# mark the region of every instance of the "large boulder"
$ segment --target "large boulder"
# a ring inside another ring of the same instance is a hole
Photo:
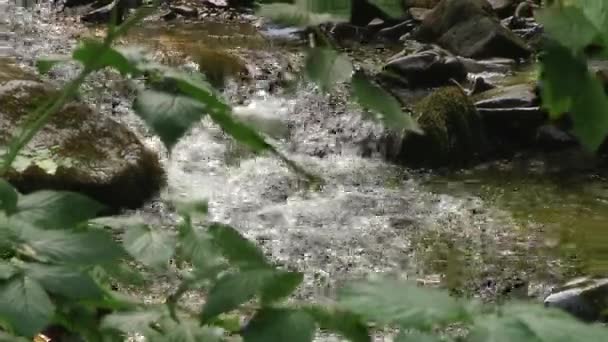
[[[512,150],[531,147],[536,145],[540,127],[548,123],[547,115],[540,107],[540,101],[533,83],[525,83],[503,87],[499,87],[482,93],[473,97],[477,109],[488,133],[492,138],[494,146],[499,149],[505,149],[507,153]]]
[[[387,151],[390,159],[398,163],[415,167],[432,167],[461,166],[476,160],[486,149],[485,136],[482,123],[474,105],[466,94],[458,87],[452,86],[438,89],[415,105],[414,114],[425,135],[408,134],[397,144],[392,136],[387,146],[396,148]]]
[[[530,57],[531,51],[524,41],[508,29],[503,26],[495,15],[493,9],[486,0],[442,0],[431,12],[426,15],[420,26],[414,33],[414,38],[427,42],[434,42],[456,54],[466,57],[477,58],[504,57],[517,59]]]
[[[441,86],[449,84],[451,79],[461,82],[467,78],[467,72],[462,62],[456,57],[447,51],[435,46],[427,46],[414,53],[394,58],[388,61],[384,68],[380,76],[387,79],[396,78],[400,83],[410,88],[431,87]]]
[[[9,171],[4,177],[22,192],[29,192],[42,189],[68,190],[84,193],[114,209],[127,207],[132,208],[139,206],[158,191],[165,178],[157,154],[146,148],[132,131],[115,121],[94,111],[86,105],[75,101],[64,106],[34,137],[20,153]],[[38,80],[34,75],[28,74],[5,61],[0,61],[0,149],[5,150],[14,133],[22,126],[30,112],[46,100],[58,94],[57,90]]]
[[[589,278],[581,278],[572,281],[559,288],[555,289],[544,301],[546,306],[559,308],[582,320],[590,322],[602,320],[606,321],[608,310],[608,278],[593,279]]]

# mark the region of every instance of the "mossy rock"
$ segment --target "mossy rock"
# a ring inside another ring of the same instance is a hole
[[[249,76],[249,73],[246,64],[242,59],[228,52],[215,49],[201,48],[196,50],[195,54],[193,56],[199,67],[199,71],[204,74],[211,84],[217,87],[223,87],[226,79],[230,78],[237,79]]]
[[[423,99],[414,106],[414,114],[425,134],[421,135],[409,134],[404,138],[396,158],[399,163],[416,167],[436,167],[465,165],[475,160],[483,151],[485,147],[485,141],[482,123],[474,105],[467,95],[458,87],[446,87],[439,89]]]
[[[158,191],[164,179],[164,174],[157,155],[145,147],[135,134],[126,127],[80,103],[74,102],[68,104],[56,114],[20,153],[9,171],[4,177],[22,192],[28,192],[44,189],[69,190],[84,193],[114,209],[138,207]],[[6,151],[6,147],[13,135],[25,123],[28,114],[40,104],[57,95],[57,90],[32,78],[18,76],[22,79],[0,79],[0,150]],[[5,75],[10,72],[17,77],[15,66],[0,63],[0,75]]]

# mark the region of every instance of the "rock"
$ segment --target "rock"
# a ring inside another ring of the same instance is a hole
[[[81,17],[81,21],[92,23],[100,23],[109,22],[113,9],[117,6],[118,23],[122,23],[129,9],[137,8],[137,7],[141,6],[142,2],[141,0],[115,0],[110,2],[106,1],[99,1],[95,3],[100,6],[93,6],[96,8]]]
[[[515,65],[515,61],[511,59],[497,58],[482,60],[476,60],[468,58],[458,57],[458,58],[463,64],[468,73],[474,73],[490,72],[497,73],[507,73],[513,69]]]
[[[495,86],[489,83],[482,77],[476,77],[474,81],[472,86],[469,95],[476,95],[487,91],[496,88]]]
[[[196,18],[198,15],[198,11],[196,8],[184,5],[177,5],[175,6],[170,6],[171,11],[186,18]]]
[[[428,46],[423,50],[413,54],[396,58],[391,60],[384,66],[382,74],[386,75],[397,76],[410,88],[433,87],[445,85],[449,83],[451,78],[457,81],[462,81],[466,79],[467,73],[463,64],[458,59],[448,52],[440,48],[432,46]]]
[[[482,93],[473,97],[477,110],[481,117],[488,135],[492,138],[494,145],[505,152],[519,148],[531,147],[537,142],[538,129],[547,122],[547,115],[539,107],[540,103],[535,90],[535,86],[531,84],[520,84],[511,86],[496,88]]]
[[[537,107],[539,104],[539,100],[536,95],[534,85],[524,84],[520,84],[516,85],[510,86],[500,88],[491,93],[486,93],[475,102],[475,106],[478,108],[503,108],[530,107]]]
[[[402,4],[403,8],[407,8],[407,9],[415,7],[418,8],[431,9],[435,7],[440,1],[441,0],[402,0]]]
[[[406,20],[396,25],[380,29],[377,33],[377,37],[392,41],[398,41],[400,37],[407,33],[411,32],[416,26],[415,20]]]
[[[401,164],[417,167],[438,167],[462,165],[471,162],[484,153],[485,147],[485,136],[480,118],[472,102],[460,88],[452,86],[439,89],[422,100],[414,108],[415,115],[425,135],[408,134],[399,143],[395,143],[394,136],[388,139],[389,144],[388,155],[391,160]]]
[[[380,19],[385,23],[390,26],[398,24],[399,20],[392,17],[386,13],[384,11],[374,4],[369,2],[369,0],[351,0],[351,12],[350,19],[349,23],[355,26],[363,27],[369,24],[372,20],[376,19]]]
[[[408,9],[408,12],[413,19],[419,21],[423,21],[431,10],[431,9],[415,7],[413,7]]]
[[[434,42],[456,54],[466,57],[477,58],[503,57],[517,59],[530,57],[531,51],[524,41],[512,32],[500,24],[491,7],[485,0],[442,0],[439,4],[428,14],[414,34],[414,38],[427,42]]]
[[[558,289],[544,299],[545,306],[559,308],[584,321],[590,322],[602,320],[606,320],[606,311],[608,308],[608,278],[595,279],[581,278],[573,281]]]
[[[517,6],[520,1],[516,0],[486,0],[490,5],[494,11],[500,18],[504,18],[513,15]]]
[[[21,191],[25,193],[42,189],[51,189],[77,191],[88,195],[112,208],[136,208],[158,191],[164,180],[164,175],[157,154],[147,149],[132,131],[124,126],[94,111],[83,103],[73,102],[68,104],[56,114],[21,152],[13,164],[11,169],[4,177]],[[5,149],[12,136],[12,132],[17,132],[27,114],[43,101],[58,94],[56,90],[38,80],[35,76],[25,73],[18,68],[5,62],[0,62],[0,146]]]

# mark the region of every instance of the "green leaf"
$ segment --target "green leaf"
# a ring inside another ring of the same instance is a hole
[[[603,87],[599,80],[590,74],[585,61],[575,57],[572,53],[563,47],[550,43],[546,48],[546,52],[541,58],[541,77],[543,81],[542,93],[543,107],[547,109],[552,117],[558,117],[567,112],[571,113],[574,125],[573,132],[585,147],[592,151],[596,151],[603,142],[608,132],[608,100],[604,92]]]
[[[135,74],[139,72],[137,68],[122,54],[118,51],[109,46],[104,45],[104,43],[96,40],[87,39],[81,41],[79,46],[73,52],[72,58],[82,63],[86,67],[93,70],[97,70],[109,67],[113,68],[120,72],[122,75]]]
[[[36,67],[39,73],[44,74],[48,73],[55,65],[61,63],[66,62],[71,60],[71,56],[59,55],[51,55],[38,58],[36,62]]]
[[[0,260],[0,280],[7,280],[11,278],[16,274],[18,273],[18,269],[14,266],[7,262],[2,260]]]
[[[522,323],[535,336],[538,341],[545,342],[589,341],[605,341],[608,337],[608,333],[602,325],[598,324],[588,324],[578,321],[568,314],[557,309],[548,309],[541,306],[526,304],[513,303],[506,306],[502,309],[502,316],[508,320],[510,318],[515,319]]]
[[[72,267],[43,265],[43,264],[30,263],[25,266],[25,275],[39,282],[45,288],[47,292],[63,296],[64,297],[77,300],[86,299],[101,299],[103,296],[103,291],[92,278],[88,274],[78,271]]]
[[[372,340],[369,330],[367,326],[360,316],[349,312],[332,308],[317,306],[302,308],[311,315],[322,330],[326,330],[335,333],[339,334],[346,338],[352,342],[371,342]]]
[[[564,46],[576,52],[582,51],[586,47],[595,40],[599,33],[595,26],[591,23],[580,8],[572,6],[566,6],[561,8],[551,7],[541,10],[537,15],[538,21],[542,23],[549,36],[557,41]]]
[[[209,228],[209,232],[212,237],[214,245],[221,251],[222,255],[228,259],[230,263],[243,269],[252,268],[269,268],[271,267],[260,249],[253,243],[244,237],[232,227],[214,222]]]
[[[288,272],[276,270],[266,281],[261,291],[261,299],[263,304],[268,305],[276,301],[278,301],[292,294],[303,281],[303,274],[298,272]]]
[[[171,149],[175,144],[190,128],[194,124],[200,121],[205,114],[205,106],[189,97],[151,90],[143,90],[138,95],[134,104],[134,108],[136,112],[161,139],[167,148]]]
[[[339,302],[342,307],[370,320],[383,324],[396,324],[404,328],[427,330],[437,325],[442,325],[470,319],[465,307],[458,301],[445,292],[434,289],[423,288],[407,282],[385,279],[387,280],[377,280],[355,283],[346,287],[339,292]]]
[[[604,43],[608,43],[608,4],[606,1],[590,0],[578,0],[576,4],[580,7],[587,18],[603,36]]]
[[[106,276],[115,281],[119,283],[124,285],[135,286],[144,286],[147,281],[144,275],[136,269],[127,264],[123,262],[109,265],[103,265],[102,269]]]
[[[286,309],[263,308],[254,316],[245,328],[242,334],[244,342],[259,342],[278,341],[301,342],[309,342],[313,340],[316,330],[316,325],[314,320],[309,314],[302,310]]]
[[[75,193],[69,192],[39,191],[21,197],[18,202],[17,209],[17,213],[12,216],[11,220],[30,223],[39,228],[50,229],[63,229],[72,228],[78,224],[83,222],[96,216],[103,208],[99,203],[85,196]]]
[[[417,331],[407,332],[403,331],[396,337],[395,342],[441,342],[441,339],[435,336]],[[522,339],[517,341],[523,341]],[[488,342],[490,341],[492,340],[488,340]]]
[[[398,131],[407,130],[421,134],[423,133],[416,122],[411,115],[402,111],[398,101],[379,86],[373,84],[363,73],[357,72],[353,77],[352,87],[353,95],[361,106],[374,112],[374,120],[381,122],[388,128]]]
[[[176,247],[175,238],[167,232],[158,230],[145,225],[138,225],[129,228],[125,234],[123,244],[126,250],[137,260],[147,266],[158,268],[166,267],[170,258],[173,256]]]
[[[242,304],[252,299],[257,294],[259,294],[263,303],[267,305],[289,296],[301,282],[303,277],[301,273],[280,271],[281,270],[263,269],[259,269],[224,275],[213,286],[209,294],[201,315],[201,321],[207,322],[221,314],[231,311],[237,308]]]
[[[174,326],[170,327],[164,341],[169,342],[218,342],[222,340],[221,335],[213,328],[201,326],[195,322],[189,320],[182,321]]]
[[[309,79],[317,84],[322,90],[326,92],[331,90],[335,84],[348,81],[352,78],[353,67],[348,57],[344,54],[339,53],[332,49],[326,48],[314,48],[306,55],[305,67],[305,71]]]
[[[201,79],[187,74],[171,71],[166,71],[163,76],[174,81],[177,86],[182,93],[204,104],[206,112],[211,118],[213,122],[217,124],[228,134],[240,143],[245,144],[254,151],[259,152],[273,149],[262,136],[249,126],[235,119],[232,114],[231,107],[222,100],[220,95],[215,92],[208,83]]]
[[[211,236],[204,231],[193,227],[188,221],[179,226],[180,256],[193,264],[198,269],[203,272],[217,265],[221,262],[221,256],[214,247],[211,238]]]
[[[114,312],[104,316],[100,327],[103,329],[110,329],[119,331],[125,333],[144,333],[148,331],[153,323],[156,323],[162,319],[165,315],[164,311],[153,309],[141,311]]]
[[[471,330],[468,341],[473,342],[507,342],[518,341],[541,342],[527,326],[520,321],[512,317],[500,317],[493,315],[489,316],[483,316],[476,320],[475,324]]]
[[[199,200],[197,201],[173,201],[173,205],[174,204],[178,213],[183,216],[190,216],[194,214],[198,214],[204,216],[208,214],[208,201],[203,201]]]
[[[8,323],[13,330],[18,334],[23,336],[32,337],[41,331],[50,321],[55,311],[55,307],[46,293],[40,284],[31,278],[24,276],[18,276],[0,285],[0,320]]]
[[[262,269],[260,270],[252,270],[236,273],[224,275],[215,283],[209,293],[201,314],[201,321],[205,323],[223,313],[231,311],[237,308],[242,304],[254,298],[255,294],[262,293],[271,282],[278,280],[281,276],[279,272],[271,269]],[[271,293],[266,293],[267,298],[273,297]]]
[[[271,4],[264,4],[260,5],[256,15],[270,19],[276,23],[281,25],[298,26],[303,26],[316,25],[327,22],[343,21],[329,14],[318,14],[306,11],[296,5],[281,3],[273,3]]]
[[[16,190],[8,182],[3,179],[0,179],[0,210],[5,211],[6,215],[10,215],[14,213],[17,209],[18,194]]]
[[[1,331],[0,332],[0,342],[30,342],[32,341],[21,337],[14,336],[5,332]]]
[[[24,251],[32,254],[31,256],[39,261],[65,264],[89,266],[113,262],[125,255],[123,250],[114,240],[110,234],[100,230],[92,230],[84,232],[74,232],[59,230],[43,230],[30,227],[24,227],[19,232],[21,241],[25,244]]]

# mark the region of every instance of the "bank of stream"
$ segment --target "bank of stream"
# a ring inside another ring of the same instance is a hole
[[[128,125],[162,155],[168,175],[168,186],[159,197],[135,212],[128,213],[171,229],[177,217],[165,203],[167,199],[208,199],[212,219],[232,224],[250,238],[256,240],[273,259],[284,266],[304,271],[307,279],[297,297],[321,300],[331,296],[336,286],[345,280],[382,272],[396,274],[433,285],[445,286],[457,293],[495,299],[517,292],[541,299],[550,287],[576,275],[602,271],[608,239],[603,223],[608,219],[608,191],[604,178],[597,173],[568,177],[543,171],[546,161],[532,160],[520,165],[512,160],[470,170],[445,174],[415,171],[389,164],[373,154],[362,158],[362,147],[369,138],[383,131],[377,124],[364,120],[360,109],[348,102],[343,93],[325,97],[304,81],[291,90],[284,87],[291,74],[298,75],[303,51],[281,33],[262,26],[254,17],[237,24],[176,22],[169,24],[153,21],[136,28],[122,43],[144,45],[155,51],[159,59],[195,70],[199,67],[225,68],[239,76],[239,80],[226,83],[224,94],[242,112],[261,112],[267,121],[278,123],[287,129],[286,135],[272,138],[272,142],[309,170],[323,177],[325,184],[321,189],[309,189],[280,161],[269,156],[250,154],[227,139],[218,128],[204,121],[179,143],[169,157],[157,139],[150,135],[129,107],[132,98],[115,73],[99,72],[84,86],[82,97],[99,110]],[[67,18],[56,18],[48,12],[32,16],[30,9],[13,8],[15,36],[12,41],[19,62],[29,68],[40,55],[70,52],[80,37],[99,33]],[[76,73],[74,65],[53,69],[50,79],[60,85]],[[148,295],[152,302],[173,285],[167,280],[158,282]],[[203,300],[198,294],[193,293],[185,299],[193,306]],[[392,51],[384,49],[376,52],[389,56]]]

